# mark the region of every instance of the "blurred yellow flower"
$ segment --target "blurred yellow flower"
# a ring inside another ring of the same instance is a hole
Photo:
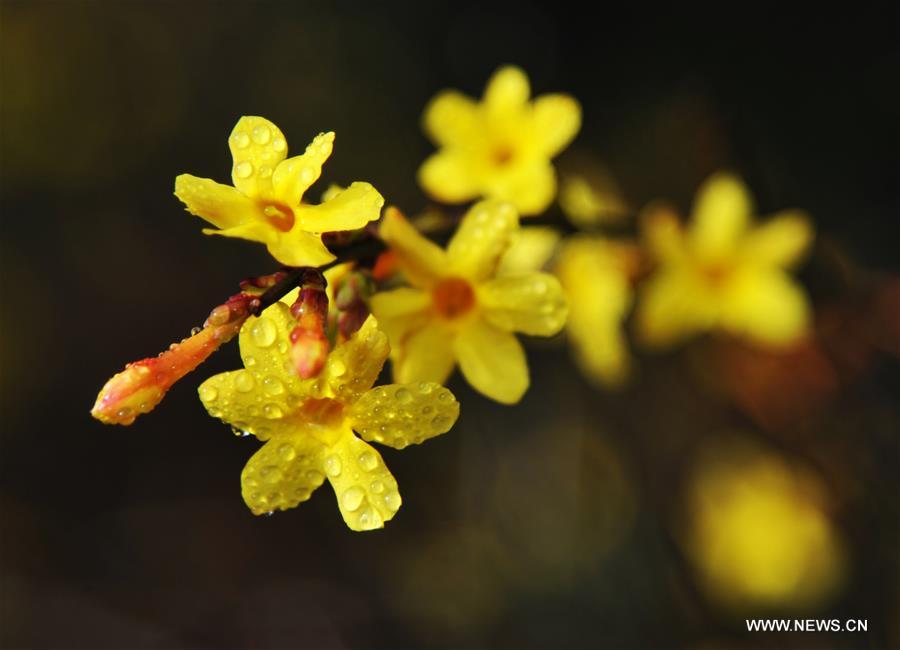
[[[234,187],[186,174],[176,177],[175,193],[191,213],[201,217],[220,229],[204,229],[204,233],[241,238],[264,243],[275,259],[288,266],[320,266],[336,259],[320,239],[323,232],[356,230],[380,216],[383,198],[368,182],[354,182],[344,191],[329,190],[329,198],[317,206],[301,203],[305,191],[320,177],[322,166],[333,150],[334,132],[324,133],[317,136],[302,155],[288,158],[286,140],[277,126],[262,117],[244,116],[238,122],[228,140],[233,159],[232,176]]]
[[[801,608],[814,607],[834,592],[843,575],[843,551],[839,537],[823,508],[823,486],[815,477],[791,467],[778,456],[745,446],[720,444],[706,449],[688,486],[689,530],[686,538],[689,554],[711,596],[724,605],[758,607],[775,606]]]
[[[401,449],[448,431],[458,417],[459,405],[449,390],[432,383],[372,387],[390,351],[387,340],[371,316],[357,333],[332,351],[320,376],[303,380],[295,374],[289,355],[289,333],[296,324],[287,306],[296,298],[296,291],[265,310],[259,318],[251,317],[242,328],[238,339],[245,369],[212,376],[199,387],[199,397],[210,414],[230,424],[238,431],[254,435],[267,443],[249,460],[241,475],[243,498],[255,515],[291,508],[308,499],[327,477],[334,489],[345,523],[356,531],[380,528],[395,515],[401,504],[397,484],[377,451],[365,441],[374,441]]]
[[[513,203],[522,215],[532,215],[544,211],[556,195],[556,175],[550,160],[572,140],[580,127],[580,106],[574,98],[563,94],[543,95],[530,102],[530,88],[528,78],[520,68],[509,66],[497,70],[487,85],[482,102],[478,103],[457,91],[443,91],[431,101],[424,113],[424,128],[427,134],[441,149],[424,162],[419,171],[420,184],[433,198],[450,203],[460,203],[483,197],[502,199]]]
[[[637,328],[642,340],[650,346],[665,346],[677,343],[698,332],[719,329],[771,345],[788,344],[802,336],[808,325],[809,307],[803,291],[786,270],[803,255],[813,237],[812,228],[806,215],[798,210],[779,213],[760,226],[752,226],[751,198],[741,180],[726,174],[715,174],[699,190],[693,210],[692,223],[685,232],[672,212],[662,209],[650,210],[645,222],[647,243],[660,266],[642,288],[637,307]]]
[[[412,287],[377,293],[371,301],[372,311],[391,340],[394,378],[401,382],[426,381],[445,382],[458,362],[463,374],[474,389],[501,403],[516,403],[530,384],[525,352],[513,332],[550,337],[565,325],[567,309],[559,282],[552,275],[537,272],[496,275],[498,265],[518,229],[518,217],[509,203],[492,200],[481,202],[472,207],[462,220],[446,251],[425,238],[396,210],[388,209],[381,227],[381,236],[396,255],[398,265]]]
[[[637,252],[634,246],[600,238],[580,236],[567,239],[563,244],[555,269],[565,291],[570,309],[567,332],[579,365],[588,378],[602,386],[613,387],[621,385],[629,375],[631,361],[623,326],[624,321],[631,308],[633,297],[631,277],[636,262]]]

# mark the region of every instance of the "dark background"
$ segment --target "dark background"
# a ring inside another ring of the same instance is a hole
[[[833,455],[844,482],[823,478],[841,494],[838,524],[851,543],[852,578],[818,618],[867,618],[868,635],[752,635],[698,591],[670,530],[684,457],[709,436],[748,423],[696,377],[688,352],[642,360],[641,380],[621,394],[596,393],[580,377],[560,345],[531,346],[532,387],[522,404],[512,409],[488,402],[455,377],[451,385],[464,407],[454,431],[421,447],[383,453],[404,494],[404,507],[384,531],[355,535],[346,530],[327,486],[299,509],[267,518],[251,517],[240,497],[238,474],[259,443],[238,438],[206,414],[194,392],[201,378],[239,365],[234,345],[175,387],[159,409],[127,428],[105,427],[88,416],[97,391],[125,362],[154,354],[182,337],[246,277],[275,270],[261,245],[200,235],[201,224],[172,195],[174,176],[183,172],[229,181],[227,136],[240,115],[264,115],[280,126],[295,152],[321,130],[337,132],[335,153],[325,168],[325,182],[370,181],[391,202],[415,212],[427,203],[414,181],[416,168],[432,149],[418,128],[422,108],[436,91],[453,86],[477,97],[496,66],[513,62],[528,71],[535,92],[568,91],[582,102],[585,123],[575,145],[604,160],[634,206],[664,196],[685,208],[701,180],[723,166],[744,175],[763,213],[800,205],[813,215],[821,241],[832,242],[852,264],[877,272],[897,271],[899,21],[895,10],[855,5],[801,12],[742,3],[699,12],[678,8],[464,3],[4,2],[0,3],[0,242],[3,305],[0,335],[0,642],[5,647],[693,647],[900,647],[898,569],[898,387],[896,362],[879,361],[822,418],[818,436],[787,441],[790,453]],[[830,283],[812,278],[814,297],[834,295]]]

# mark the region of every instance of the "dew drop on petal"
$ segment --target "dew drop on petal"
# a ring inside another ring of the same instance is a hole
[[[284,138],[278,137],[272,142],[272,148],[277,152],[281,152],[285,150],[286,146],[286,142]]]
[[[212,386],[206,385],[200,386],[199,393],[200,399],[204,402],[212,402],[216,400],[218,396],[218,390]]]
[[[270,395],[278,395],[284,392],[284,385],[281,380],[274,376],[268,376],[263,379],[263,390]]]
[[[369,451],[366,451],[359,455],[359,463],[361,467],[367,471],[371,471],[377,467],[377,460],[373,452]]]
[[[391,491],[384,495],[383,499],[386,506],[391,512],[396,512],[399,508],[401,504],[401,499],[399,493],[395,491]]]
[[[446,416],[442,415],[438,415],[432,419],[431,424],[432,428],[436,431],[445,431],[449,428],[451,423],[450,419]]]
[[[253,325],[251,331],[251,336],[254,343],[260,347],[266,348],[270,346],[275,342],[277,335],[277,329],[270,319],[261,316]]]
[[[248,392],[252,390],[255,384],[255,380],[252,373],[246,371],[240,371],[235,377],[234,383],[237,390],[241,392]]]
[[[264,145],[270,141],[271,133],[267,125],[258,125],[253,129],[252,136],[254,142],[260,145]]]
[[[332,454],[326,458],[324,464],[326,473],[331,477],[336,477],[340,475],[342,470],[342,464],[340,458],[336,455]]]
[[[253,172],[253,165],[245,160],[234,167],[234,174],[239,178],[249,178]]]
[[[404,388],[400,388],[396,390],[395,395],[394,395],[397,401],[401,404],[409,404],[413,398],[411,393],[408,389]]]
[[[263,410],[266,417],[270,419],[277,419],[283,417],[283,411],[278,405],[274,404],[266,404]]]
[[[344,509],[351,512],[357,510],[361,505],[365,496],[365,494],[361,488],[354,486],[345,491],[342,497],[342,505]]]
[[[377,494],[381,494],[385,488],[383,482],[379,480],[371,482],[370,488],[373,493]]]
[[[284,461],[289,461],[293,460],[296,456],[296,450],[291,444],[285,443],[278,448],[278,456]]]
[[[250,140],[249,136],[245,132],[241,131],[234,134],[232,139],[235,146],[240,149],[246,148],[249,144]]]

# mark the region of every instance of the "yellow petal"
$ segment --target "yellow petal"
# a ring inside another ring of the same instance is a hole
[[[480,136],[478,132],[478,108],[476,103],[470,98],[456,91],[444,91],[431,100],[424,113],[423,126],[426,133],[435,143],[443,146],[466,145]]]
[[[447,260],[444,251],[438,246],[420,234],[396,208],[390,207],[386,211],[379,230],[381,237],[394,253],[409,282],[415,287],[426,288],[430,287],[446,273]]]
[[[429,317],[428,311],[431,305],[431,297],[429,293],[418,289],[404,287],[388,291],[376,293],[370,300],[371,313],[375,316],[381,329],[386,333],[393,347],[397,347],[404,338],[411,330],[420,328],[424,326]]]
[[[513,167],[505,173],[497,175],[491,179],[486,194],[494,198],[500,199],[511,202],[523,216],[538,214],[546,210],[555,197],[557,188],[556,173],[549,161],[542,159],[538,159]]]
[[[324,369],[319,376],[325,383],[330,391],[329,396],[338,398],[345,403],[351,403],[371,387],[377,378],[388,356],[390,349],[387,337],[379,328],[375,317],[369,316],[361,328],[347,341],[338,345],[331,353]]]
[[[238,121],[229,138],[229,146],[233,160],[232,177],[234,186],[249,197],[267,196],[271,194],[273,173],[278,164],[285,158],[287,151],[286,141],[279,128],[265,118],[254,116],[244,116]]]
[[[364,182],[354,182],[345,190],[341,191],[325,202],[319,205],[303,205],[296,209],[297,227],[316,233],[337,231],[356,230],[379,218],[384,201],[382,196],[371,184]]]
[[[693,273],[685,269],[677,268],[670,270],[662,270],[644,282],[636,310],[636,326],[642,342],[649,347],[664,347],[676,345],[691,336],[714,327],[718,317],[719,307],[718,297],[708,293]]]
[[[507,275],[541,270],[550,259],[555,251],[561,238],[559,232],[551,228],[531,226],[521,228],[513,239],[512,243],[502,258],[497,273],[501,275]]]
[[[313,491],[323,483],[325,477],[322,469],[324,461],[324,445],[311,436],[300,434],[279,436],[269,441],[249,459],[241,475],[242,494],[245,502],[254,514],[259,515],[292,508],[307,500]]]
[[[482,193],[482,186],[469,155],[456,150],[441,150],[428,158],[418,170],[418,181],[421,187],[430,195],[440,201],[447,203],[462,203],[475,198]]]
[[[273,189],[273,198],[278,198],[291,208],[299,205],[304,194],[320,177],[323,164],[332,153],[335,136],[333,132],[318,134],[307,147],[304,154],[280,162],[274,170],[272,179]]]
[[[539,145],[541,152],[549,157],[553,157],[568,145],[578,132],[581,124],[581,109],[579,104],[572,96],[561,94],[549,94],[537,98],[534,103],[534,136]]]
[[[272,228],[269,235],[268,248],[270,253],[276,260],[285,265],[299,267],[303,266],[316,267],[326,264],[336,259],[324,244],[319,234],[307,232],[296,226],[290,231],[285,234]]]
[[[277,302],[264,310],[260,317],[250,317],[242,327],[239,336],[240,353],[245,367],[252,373],[258,385],[254,390],[286,411],[288,395],[304,395],[308,390],[308,382],[298,378],[288,355],[290,344],[289,334],[297,324],[285,303]]]
[[[797,211],[778,213],[749,233],[743,244],[742,252],[746,260],[753,264],[786,267],[797,261],[804,253],[812,241],[813,233],[809,218],[805,213]]]
[[[448,431],[457,420],[459,413],[459,404],[449,390],[437,384],[421,382],[413,384],[395,384],[376,387],[364,394],[354,405],[349,416],[353,427],[365,441],[374,441],[400,449],[412,444],[417,444]]]
[[[275,436],[293,434],[297,428],[296,424],[286,417],[290,415],[291,407],[289,400],[300,399],[283,384],[272,383],[278,380],[245,369],[217,374],[209,378],[199,387],[198,392],[202,403],[212,417],[216,417],[233,427],[236,432],[254,435],[261,440],[267,440]],[[277,395],[270,395],[268,391],[281,390]]]
[[[481,319],[475,319],[460,330],[456,339],[454,347],[461,371],[471,385],[477,390],[488,397],[502,403],[511,404],[519,401],[529,386],[529,374],[524,351],[521,345],[513,334],[500,330]]]
[[[502,113],[521,108],[528,102],[530,95],[530,87],[528,79],[524,72],[520,68],[513,66],[506,66],[497,70],[488,82],[483,98],[485,106],[489,112],[496,114]]]
[[[355,437],[349,427],[335,444],[327,450],[322,467],[334,489],[343,518],[348,527],[356,531],[362,531],[382,528],[385,522],[393,518],[401,505],[401,501],[396,482],[377,451],[367,443]]]
[[[210,179],[200,178],[187,174],[181,174],[175,179],[175,194],[185,205],[188,212],[204,219],[219,228],[227,228],[240,225],[257,217],[258,209],[255,203],[233,187],[220,184]]]
[[[508,331],[516,331],[535,336],[551,336],[559,332],[565,324],[568,311],[566,300],[559,282],[555,277],[546,273],[535,272],[526,274],[505,276],[498,277],[478,287],[478,299],[483,308],[486,320],[500,329]]]
[[[447,249],[451,272],[477,282],[494,275],[501,259],[511,244],[519,226],[518,217],[515,210],[509,203],[493,200],[478,202],[469,210],[462,220]]]
[[[768,270],[745,269],[734,278],[723,300],[722,315],[722,326],[730,331],[746,335],[763,343],[774,345],[784,345],[794,341],[805,333],[809,318],[809,306],[803,290],[784,272],[776,269]]]
[[[229,227],[220,230],[210,229],[203,229],[203,233],[209,235],[222,236],[232,238],[239,238],[269,245],[274,244],[277,240],[278,231],[269,224],[264,221],[253,219],[237,226]]]
[[[723,257],[733,253],[738,241],[745,232],[749,221],[752,209],[752,200],[743,182],[735,176],[723,173],[717,173],[707,179],[698,191],[693,209],[690,239],[696,253],[705,257]]]
[[[399,383],[425,382],[444,383],[452,372],[455,362],[453,343],[453,332],[440,322],[432,321],[417,329],[409,331],[405,338],[401,339],[393,351],[393,377]]]
[[[686,249],[686,235],[677,215],[669,206],[658,203],[651,205],[642,212],[640,220],[642,238],[651,254],[656,260],[666,263],[674,263],[684,260],[688,253]]]

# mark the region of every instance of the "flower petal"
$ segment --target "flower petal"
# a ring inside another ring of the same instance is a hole
[[[447,260],[444,250],[420,234],[396,208],[390,207],[385,212],[379,231],[381,237],[396,255],[398,263],[413,286],[421,288],[429,288],[446,272]]]
[[[457,420],[459,413],[459,404],[449,390],[437,384],[421,382],[414,384],[395,384],[376,387],[364,394],[353,406],[349,416],[353,427],[366,441],[374,441],[400,449],[412,444],[417,444],[448,431]]]
[[[646,346],[659,348],[676,345],[692,335],[705,331],[714,326],[718,318],[719,300],[704,290],[704,286],[691,271],[683,268],[662,269],[644,282],[636,310],[636,323],[638,334]]]
[[[379,329],[375,317],[369,316],[363,325],[349,340],[336,346],[329,356],[329,360],[319,377],[325,384],[330,392],[325,396],[338,397],[345,403],[351,403],[370,388],[376,380],[388,356],[390,349],[387,336]]]
[[[513,334],[498,329],[482,319],[475,319],[461,329],[455,341],[454,348],[462,372],[470,384],[477,390],[490,398],[502,403],[511,404],[519,401],[529,386],[529,376],[526,358],[522,346]]]
[[[423,118],[423,128],[432,141],[441,146],[466,145],[479,137],[478,128],[478,108],[476,103],[470,98],[456,91],[444,91],[431,100],[425,110]]]
[[[483,308],[487,321],[500,329],[508,331],[516,331],[535,336],[551,336],[559,332],[565,324],[568,311],[565,297],[559,281],[550,274],[537,272],[518,275],[500,276],[478,287],[478,299]]]
[[[311,493],[323,483],[325,477],[323,471],[325,445],[309,435],[294,434],[281,436],[269,441],[250,458],[241,474],[242,494],[245,502],[254,514],[258,515],[270,513],[275,510],[285,510],[295,507],[310,497]]]
[[[209,179],[196,177],[189,174],[181,174],[175,179],[175,194],[185,205],[188,212],[204,219],[219,228],[227,228],[237,226],[252,220],[258,215],[258,209],[255,203],[233,187],[221,184]]]
[[[386,333],[393,347],[398,346],[400,341],[413,329],[418,329],[424,326],[429,316],[428,311],[431,305],[431,297],[429,293],[418,289],[404,287],[374,294],[370,300],[371,313],[375,316],[381,329]]]
[[[324,244],[319,234],[307,232],[297,227],[286,233],[282,233],[272,228],[272,235],[268,243],[268,249],[271,255],[283,265],[299,267],[303,266],[316,267],[326,264],[336,259]]]
[[[318,134],[307,147],[304,154],[284,160],[277,165],[272,176],[273,198],[277,198],[292,208],[299,205],[304,194],[320,177],[322,166],[332,153],[335,136],[333,132]]]
[[[418,172],[418,181],[421,187],[430,195],[436,199],[448,203],[460,203],[468,201],[482,194],[482,184],[473,168],[473,164],[468,155],[457,150],[446,149],[433,154],[423,163]]]
[[[745,269],[734,278],[727,294],[723,298],[722,317],[722,327],[734,332],[746,335],[760,342],[773,345],[783,345],[793,342],[804,334],[809,320],[809,306],[802,288],[783,271],[775,269],[769,270]]]
[[[545,211],[555,197],[557,188],[556,173],[551,163],[545,159],[531,161],[511,168],[508,172],[497,175],[492,179],[489,187],[486,192],[489,196],[511,202],[522,215],[534,215]]]
[[[232,177],[234,186],[249,197],[267,196],[271,193],[273,172],[278,164],[285,158],[287,151],[286,140],[278,127],[265,118],[254,116],[244,116],[238,121],[229,138],[229,146],[233,160]]]
[[[453,332],[440,322],[433,321],[420,328],[409,331],[406,337],[400,340],[393,351],[393,377],[398,383],[427,382],[444,383],[452,372],[455,362],[454,350],[452,346]]]
[[[384,201],[382,196],[371,184],[364,182],[354,182],[345,190],[341,191],[325,202],[319,205],[302,205],[296,209],[297,227],[316,233],[325,232],[355,230],[362,228],[369,222],[379,218]]]
[[[205,380],[198,390],[200,399],[210,415],[219,419],[233,427],[235,431],[244,434],[251,434],[262,440],[268,440],[274,436],[294,434],[297,426],[283,417],[291,411],[287,398],[291,395],[284,390],[277,396],[270,396],[266,391],[269,387],[275,385],[270,382],[266,384],[254,373],[246,369],[217,374]]]
[[[511,244],[519,226],[518,216],[512,205],[502,201],[488,200],[477,203],[467,212],[450,242],[447,251],[452,273],[458,274],[476,283],[494,275],[501,259]]]
[[[750,263],[768,266],[788,267],[802,256],[812,241],[813,232],[808,215],[799,211],[790,211],[777,214],[748,234],[743,244],[742,254]]]
[[[395,481],[377,450],[354,435],[349,428],[326,453],[323,468],[334,489],[343,518],[349,528],[358,532],[380,528],[397,513],[402,501]]]
[[[707,179],[698,191],[692,214],[692,223],[689,236],[697,254],[706,257],[721,257],[731,255],[734,251],[738,241],[745,232],[752,212],[752,201],[746,187],[740,179],[729,174],[717,173]]]
[[[544,267],[554,254],[561,239],[561,235],[557,230],[548,227],[530,226],[521,228],[513,239],[512,243],[502,258],[497,273],[502,275],[506,275],[538,271]]]
[[[528,102],[530,95],[530,88],[529,81],[524,71],[515,66],[504,66],[496,71],[489,81],[485,90],[483,99],[486,109],[493,114],[502,113],[521,108]]]
[[[239,225],[218,230],[214,229],[203,229],[202,232],[207,235],[212,235],[233,238],[238,238],[270,245],[275,243],[277,239],[277,230],[263,221],[254,219]]]
[[[254,391],[275,403],[281,410],[288,411],[288,395],[303,396],[309,392],[308,380],[301,380],[296,373],[288,353],[291,344],[289,336],[296,323],[287,305],[282,302],[277,302],[264,310],[259,317],[249,317],[242,327],[239,336],[240,353],[244,364],[259,384]]]
[[[549,94],[536,98],[533,109],[535,137],[542,152],[549,157],[554,156],[567,146],[578,132],[581,124],[581,109],[579,104],[573,97],[563,94]]]

